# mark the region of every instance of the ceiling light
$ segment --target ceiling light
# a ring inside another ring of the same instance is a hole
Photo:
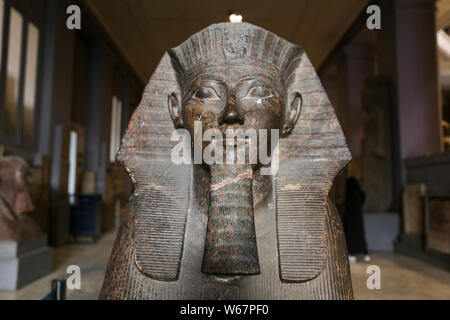
[[[242,15],[234,13],[233,13],[229,15],[229,21],[232,23],[238,23],[242,22],[243,18]]]

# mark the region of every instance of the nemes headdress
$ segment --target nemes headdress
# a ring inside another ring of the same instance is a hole
[[[174,126],[167,108],[167,98],[173,91],[180,97],[183,81],[199,66],[210,66],[240,63],[261,63],[279,74],[287,91],[291,90],[300,93],[302,98],[302,107],[296,127],[289,135],[280,139],[280,164],[278,172],[274,178],[275,186],[278,247],[280,277],[282,281],[295,282],[306,282],[316,277],[323,271],[328,253],[326,223],[326,206],[329,189],[336,175],[351,158],[344,136],[329,100],[309,59],[302,49],[264,29],[247,23],[221,23],[207,27],[164,55],[147,85],[140,104],[133,115],[117,157],[126,167],[135,185],[135,199],[132,209],[136,213],[133,233],[136,266],[151,279],[171,281],[177,280],[183,251],[184,235],[189,206],[189,198],[192,174],[192,165],[174,165],[170,157],[172,148],[178,141],[170,141]]]
[[[214,24],[195,34],[176,48],[171,49],[169,53],[180,66],[179,72],[186,76],[192,72],[192,70],[200,67],[242,63],[247,63],[252,64],[263,63],[272,67],[283,75],[285,71],[295,58],[299,56],[303,50],[299,47],[294,45],[270,32],[262,28],[246,23],[222,23],[218,24]]]

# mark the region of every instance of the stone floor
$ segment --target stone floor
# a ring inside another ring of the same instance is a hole
[[[355,299],[367,299],[365,300],[380,299],[398,300],[405,299],[441,299],[450,300],[450,270],[446,270],[407,256],[390,252],[382,252],[372,254],[372,259],[369,263],[361,262],[351,263],[351,273],[354,291]],[[371,276],[372,272],[368,273],[368,267],[371,265],[376,265],[380,267],[381,281],[381,289],[367,289],[367,279]]]
[[[88,243],[84,244],[71,244],[54,250],[54,265],[52,273],[14,292],[0,291],[0,300],[5,299],[41,299],[50,292],[52,279],[64,279],[70,276],[66,271],[68,266],[73,265],[79,265],[81,272],[81,290],[66,290],[67,299],[71,300],[90,299],[88,300],[97,299],[100,291],[106,267],[111,251],[116,233],[117,232],[113,231],[102,236],[97,243],[93,244]]]
[[[402,255],[389,252],[372,253],[372,259],[370,263],[361,262],[351,263],[352,280],[356,299],[450,299],[450,272],[415,259]],[[65,278],[69,276],[66,272],[67,267],[71,265],[78,265],[81,270],[81,290],[67,290],[67,299],[97,299],[101,287],[105,269],[115,236],[115,232],[110,232],[102,237],[96,244],[78,244],[70,245],[54,250],[55,261],[54,270],[51,274],[32,283],[14,292],[0,292],[0,299],[42,299],[50,290],[51,280],[57,278]],[[367,279],[371,274],[367,274],[367,268],[371,265],[379,265],[381,276],[381,289],[375,289],[369,290],[366,285]]]

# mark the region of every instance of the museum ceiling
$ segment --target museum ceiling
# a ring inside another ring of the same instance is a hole
[[[227,12],[232,10],[243,15],[244,21],[261,26],[294,43],[301,45],[307,52],[316,68],[322,63],[366,5],[369,0],[352,0],[340,1],[318,0],[313,1],[303,0],[252,0],[244,1],[240,0],[218,1],[207,0],[199,1],[175,0],[156,1],[142,0],[85,0],[85,2],[94,13],[109,35],[144,82],[148,79],[162,55],[168,49],[178,45],[194,33],[213,23],[229,21]]]

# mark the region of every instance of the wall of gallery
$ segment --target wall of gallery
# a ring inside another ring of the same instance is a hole
[[[86,226],[77,227],[71,216],[74,207],[86,205],[95,209],[90,233],[94,238],[116,225],[131,192],[131,185],[125,171],[114,163],[114,157],[131,114],[139,102],[144,85],[102,28],[97,20],[81,2],[70,0],[0,0],[0,154],[23,156],[32,167],[34,214],[41,227],[48,235],[50,246],[65,245]],[[364,211],[369,250],[398,250],[447,266],[450,253],[449,227],[450,180],[445,172],[450,172],[449,131],[450,53],[437,43],[437,33],[449,42],[450,19],[436,17],[436,0],[385,0],[376,2],[383,12],[380,30],[369,30],[366,26],[367,14],[363,12],[319,69],[319,75],[335,109],[353,155],[353,161],[337,179],[331,193],[341,212],[345,211],[345,179],[352,176],[359,179],[367,195]],[[77,4],[83,9],[81,30],[69,30],[66,25],[68,5]]]
[[[107,36],[94,16],[77,1],[55,0],[0,0],[0,46],[1,50],[0,89],[0,152],[4,155],[18,155],[26,159],[32,167],[33,178],[32,193],[35,209],[34,215],[43,231],[47,232],[50,246],[60,246],[66,244],[80,229],[90,228],[85,226],[74,227],[75,222],[71,218],[71,206],[88,204],[95,209],[95,228],[87,233],[97,238],[100,233],[111,229],[117,221],[130,193],[131,187],[126,172],[114,163],[114,157],[132,112],[139,102],[144,86]],[[69,30],[66,24],[68,16],[66,9],[73,4],[78,4],[82,9],[81,29]]]
[[[381,29],[368,29],[367,24],[367,15],[364,11],[322,66],[319,74],[343,128],[353,157],[352,161],[335,181],[332,195],[343,213],[345,198],[345,179],[351,177],[357,178],[366,194],[364,217],[369,250],[396,250],[448,267],[450,251],[449,225],[450,219],[450,157],[448,139],[448,66],[450,37],[449,33],[450,17],[438,15],[437,7],[443,3],[431,0],[397,1],[373,1],[381,7]],[[444,39],[439,43],[439,37]]]

